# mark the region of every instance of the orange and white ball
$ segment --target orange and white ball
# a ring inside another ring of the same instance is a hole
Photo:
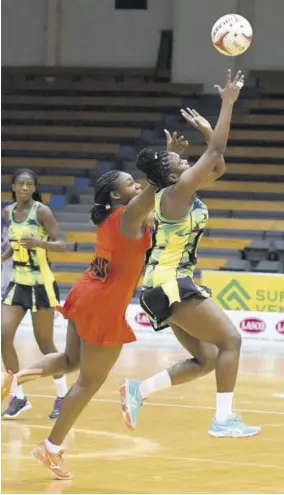
[[[218,19],[213,26],[211,33],[212,43],[217,50],[224,55],[229,56],[237,56],[242,54],[250,47],[253,37],[253,30],[251,25],[247,19],[237,14],[228,14]]]

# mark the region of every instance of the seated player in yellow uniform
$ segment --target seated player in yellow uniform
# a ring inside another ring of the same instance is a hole
[[[204,203],[196,197],[196,191],[202,189],[206,183],[216,180],[220,175],[216,169],[216,165],[224,164],[222,156],[225,150],[228,139],[233,106],[243,85],[243,77],[240,71],[232,82],[229,70],[226,88],[219,88],[222,104],[218,121],[214,131],[209,139],[208,147],[197,163],[191,166],[177,154],[165,152],[154,153],[150,150],[142,150],[138,156],[137,166],[146,176],[149,182],[156,185],[158,189],[155,199],[155,212],[153,245],[146,271],[141,297],[141,305],[147,314],[155,330],[161,330],[167,326],[171,327],[180,342],[195,358],[178,363],[169,370],[158,374],[141,383],[135,380],[125,379],[120,388],[124,420],[129,428],[135,428],[137,413],[145,398],[153,392],[204,375],[208,370],[202,364],[205,348],[211,345],[212,352],[217,351],[215,367],[217,384],[216,415],[212,422],[208,433],[215,437],[247,437],[255,435],[260,432],[261,428],[246,426],[232,411],[233,394],[237,376],[241,344],[241,336],[227,316],[214,302],[210,297],[210,291],[195,284],[193,274],[197,261],[196,255],[198,244],[206,224],[208,212]],[[184,118],[198,128],[203,119],[194,111],[181,111]]]
[[[10,246],[3,254],[1,258],[2,262],[12,257],[13,263],[10,281],[2,301],[2,357],[6,370],[10,370],[16,373],[19,369],[19,363],[16,351],[14,347],[14,338],[18,327],[27,311],[30,310],[32,314],[32,321],[35,338],[42,353],[47,354],[57,352],[53,339],[53,327],[55,306],[60,302],[58,287],[48,262],[47,251],[63,251],[66,247],[60,236],[59,227],[49,207],[42,204],[40,194],[37,189],[37,175],[29,169],[20,169],[13,174],[12,181],[12,195],[15,202],[5,208],[4,214],[9,224],[9,238]],[[31,405],[24,394],[22,385],[11,391],[13,395],[8,407],[2,414],[3,419],[15,419],[24,411],[30,409]],[[65,376],[60,375],[54,377],[57,394],[53,409],[49,416],[51,420],[57,417],[63,398],[67,391]]]

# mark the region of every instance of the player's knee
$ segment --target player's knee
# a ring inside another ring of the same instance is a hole
[[[229,328],[223,343],[222,343],[221,347],[232,350],[239,351],[240,351],[242,343],[242,338],[236,327],[232,325],[230,328]]]

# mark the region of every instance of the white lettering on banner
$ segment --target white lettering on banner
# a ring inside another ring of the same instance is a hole
[[[260,319],[256,318],[246,318],[240,322],[240,329],[246,332],[256,333],[257,332],[261,332],[265,331],[266,325],[264,321]]]
[[[284,343],[284,323],[283,314],[277,313],[270,313],[243,311],[225,311],[230,319],[240,332],[244,340],[280,341]],[[132,328],[136,335],[138,340],[142,338],[148,340],[154,339],[156,334],[162,343],[163,341],[175,340],[175,337],[170,329],[168,328],[160,332],[154,332],[150,322],[146,314],[138,304],[134,304],[127,307],[126,317],[127,321]],[[64,335],[67,327],[67,322],[60,313],[56,312],[54,320],[54,328],[57,334]],[[31,332],[32,326],[30,312],[25,316],[18,329],[27,329]],[[65,303],[61,301],[61,306]]]

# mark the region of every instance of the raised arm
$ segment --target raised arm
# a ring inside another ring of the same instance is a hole
[[[171,187],[168,194],[180,202],[184,200],[185,205],[190,197],[209,177],[220,158],[224,153],[229,135],[233,106],[239,95],[243,82],[244,78],[240,70],[231,82],[231,72],[228,71],[227,83],[224,89],[218,86],[218,90],[222,100],[221,110],[218,121],[210,139],[207,149],[194,166],[183,173],[175,185]]]
[[[140,236],[143,228],[147,220],[148,215],[154,207],[154,194],[156,190],[156,186],[151,185],[147,185],[144,190],[131,200],[127,207],[121,216],[120,223],[120,229],[122,233],[125,237],[130,239],[134,239]]]
[[[187,109],[182,111],[182,114],[185,120],[192,125],[192,126],[200,131],[204,137],[206,144],[208,145],[213,134],[213,130],[209,121],[202,116],[194,109],[187,108]],[[223,154],[217,162],[209,176],[205,181],[205,182],[200,185],[200,188],[204,187],[205,185],[213,182],[223,175],[227,169]]]

